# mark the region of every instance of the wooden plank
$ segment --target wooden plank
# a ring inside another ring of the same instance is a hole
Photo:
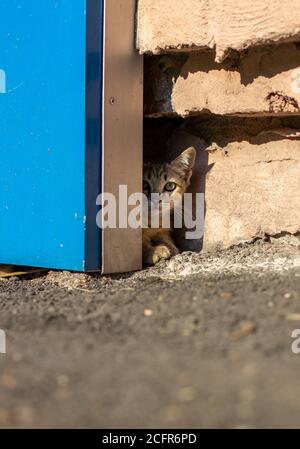
[[[143,119],[143,59],[134,48],[135,34],[135,0],[105,0],[105,38],[104,89],[103,112],[104,120],[103,143],[103,192],[113,193],[118,200],[119,185],[127,185],[128,195],[142,191]],[[103,273],[113,273],[137,270],[142,268],[142,229],[110,229],[103,229]]]

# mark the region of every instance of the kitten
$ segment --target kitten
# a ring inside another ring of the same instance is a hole
[[[182,204],[183,196],[189,186],[196,157],[196,150],[192,147],[185,151],[172,162],[162,164],[149,162],[144,164],[143,191],[147,198],[147,202],[144,206],[143,252],[143,261],[145,265],[154,265],[161,260],[165,260],[179,253],[179,251],[174,242],[172,237],[173,229],[174,214],[178,213],[182,213]],[[164,227],[162,221],[169,221],[164,219],[164,214],[170,214],[171,211],[171,219],[170,226]],[[151,197],[151,194],[160,194],[156,195]],[[151,222],[154,217],[155,223]]]

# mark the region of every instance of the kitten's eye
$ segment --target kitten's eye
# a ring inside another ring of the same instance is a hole
[[[175,185],[177,184],[173,182],[169,182],[165,185],[164,189],[165,191],[172,192],[175,190],[177,185]]]
[[[143,192],[148,193],[149,193],[151,189],[149,183],[147,181],[143,181]]]

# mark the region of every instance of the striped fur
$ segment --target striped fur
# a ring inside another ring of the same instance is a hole
[[[183,196],[189,185],[196,156],[196,152],[194,148],[189,148],[183,152],[180,156],[170,163],[163,163],[161,164],[148,162],[144,164],[144,168],[143,181],[144,179],[143,191],[147,198],[147,203],[144,208],[145,212],[143,236],[143,259],[145,265],[153,265],[164,259],[168,259],[179,252],[172,238],[172,219],[177,210],[182,207],[182,202]],[[171,216],[170,224],[167,227],[164,222],[164,213]],[[151,196],[151,194],[159,194],[159,199],[157,195]],[[156,219],[155,223],[152,221]]]

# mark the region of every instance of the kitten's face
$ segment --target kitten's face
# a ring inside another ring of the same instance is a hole
[[[186,191],[189,185],[196,156],[196,152],[194,148],[190,148],[183,152],[180,156],[170,163],[160,164],[147,163],[144,165],[143,186],[143,193],[147,196],[148,202],[146,206],[148,209],[148,223],[150,218],[150,209],[152,213],[152,218],[156,214],[161,217],[162,213],[169,213],[177,208],[181,208],[183,195]]]

